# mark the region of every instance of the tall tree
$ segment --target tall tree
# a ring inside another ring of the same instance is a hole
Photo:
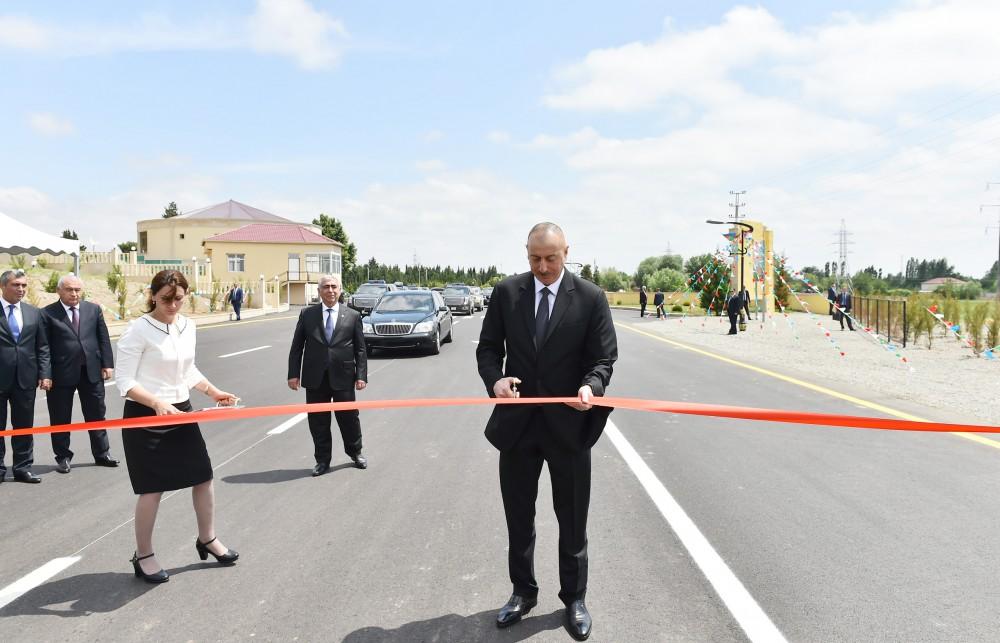
[[[312,223],[320,227],[322,232],[323,236],[337,241],[343,244],[342,255],[342,268],[345,273],[355,267],[357,258],[357,249],[355,244],[349,241],[349,237],[342,223],[337,219],[321,213],[318,218],[314,219]]]
[[[181,213],[177,206],[176,202],[172,201],[164,208],[164,212],[161,218],[172,218],[180,215]]]
[[[590,264],[585,264],[581,270],[580,277],[588,281],[593,281],[593,276],[592,269]]]

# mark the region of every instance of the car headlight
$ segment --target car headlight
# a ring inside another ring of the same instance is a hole
[[[469,299],[468,297],[464,297],[463,299],[463,303],[467,304],[469,303]]]
[[[363,333],[368,334],[374,334],[374,329],[373,324],[369,323],[364,323],[362,324],[363,328]]]
[[[424,321],[416,324],[413,329],[413,332],[418,333],[424,333],[431,332],[434,327],[434,321]]]

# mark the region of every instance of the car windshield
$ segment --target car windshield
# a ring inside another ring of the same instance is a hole
[[[359,287],[355,294],[360,295],[381,295],[386,289],[386,287],[377,285],[364,284]]]
[[[382,298],[374,311],[382,313],[423,312],[432,312],[435,310],[433,298],[427,294],[417,293],[407,293],[403,294],[388,294]]]
[[[465,287],[449,287],[444,290],[444,296],[465,296],[469,295],[469,289]]]

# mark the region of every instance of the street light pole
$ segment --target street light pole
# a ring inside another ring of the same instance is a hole
[[[738,256],[740,257],[738,267],[739,293],[741,297],[744,290],[743,270],[742,266],[744,257],[746,253],[744,246],[744,232],[739,232],[740,240]],[[738,221],[721,221],[708,219],[706,223],[718,225],[728,225],[741,226],[751,233],[755,230],[752,225]]]

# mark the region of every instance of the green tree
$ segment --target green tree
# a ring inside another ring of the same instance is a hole
[[[138,243],[131,241],[126,242],[122,242],[117,244],[117,245],[121,252],[126,253],[130,252],[133,247],[138,247]]]
[[[312,223],[320,227],[323,236],[337,241],[343,244],[342,253],[342,272],[346,274],[355,267],[357,258],[357,249],[355,244],[351,242],[341,222],[337,219],[321,213],[318,218],[314,219]],[[377,277],[372,275],[373,279]]]
[[[592,269],[590,264],[585,264],[581,270],[580,277],[588,281],[594,282],[594,279]]]
[[[62,232],[62,238],[67,239],[78,240],[77,233],[73,230],[67,229]],[[81,252],[86,250],[86,246],[80,243],[79,248]]]
[[[692,275],[689,279],[690,287],[692,291],[699,293],[699,306],[707,311],[710,305],[717,314],[722,310],[731,280],[731,267],[728,262],[715,257],[711,257],[707,268],[696,276]]]
[[[684,264],[684,272],[690,277],[694,275],[706,265],[712,264],[713,260],[713,256],[707,253],[690,257]]]
[[[684,273],[679,270],[672,268],[661,268],[648,277],[648,282],[649,288],[655,291],[671,292],[680,291],[685,289],[686,277]]]
[[[783,254],[775,257],[774,263],[775,271],[774,295],[777,303],[779,303],[781,307],[788,308],[791,295],[791,291],[787,284],[791,282],[791,277],[786,267],[787,259]]]
[[[640,262],[635,274],[635,281],[636,285],[650,285],[646,283],[647,277],[659,270],[666,268],[670,268],[676,270],[683,270],[684,264],[683,259],[680,255],[672,254],[666,254],[664,255],[647,257]]]
[[[164,212],[161,218],[172,218],[180,215],[181,213],[177,206],[176,202],[172,201],[164,208]]]

